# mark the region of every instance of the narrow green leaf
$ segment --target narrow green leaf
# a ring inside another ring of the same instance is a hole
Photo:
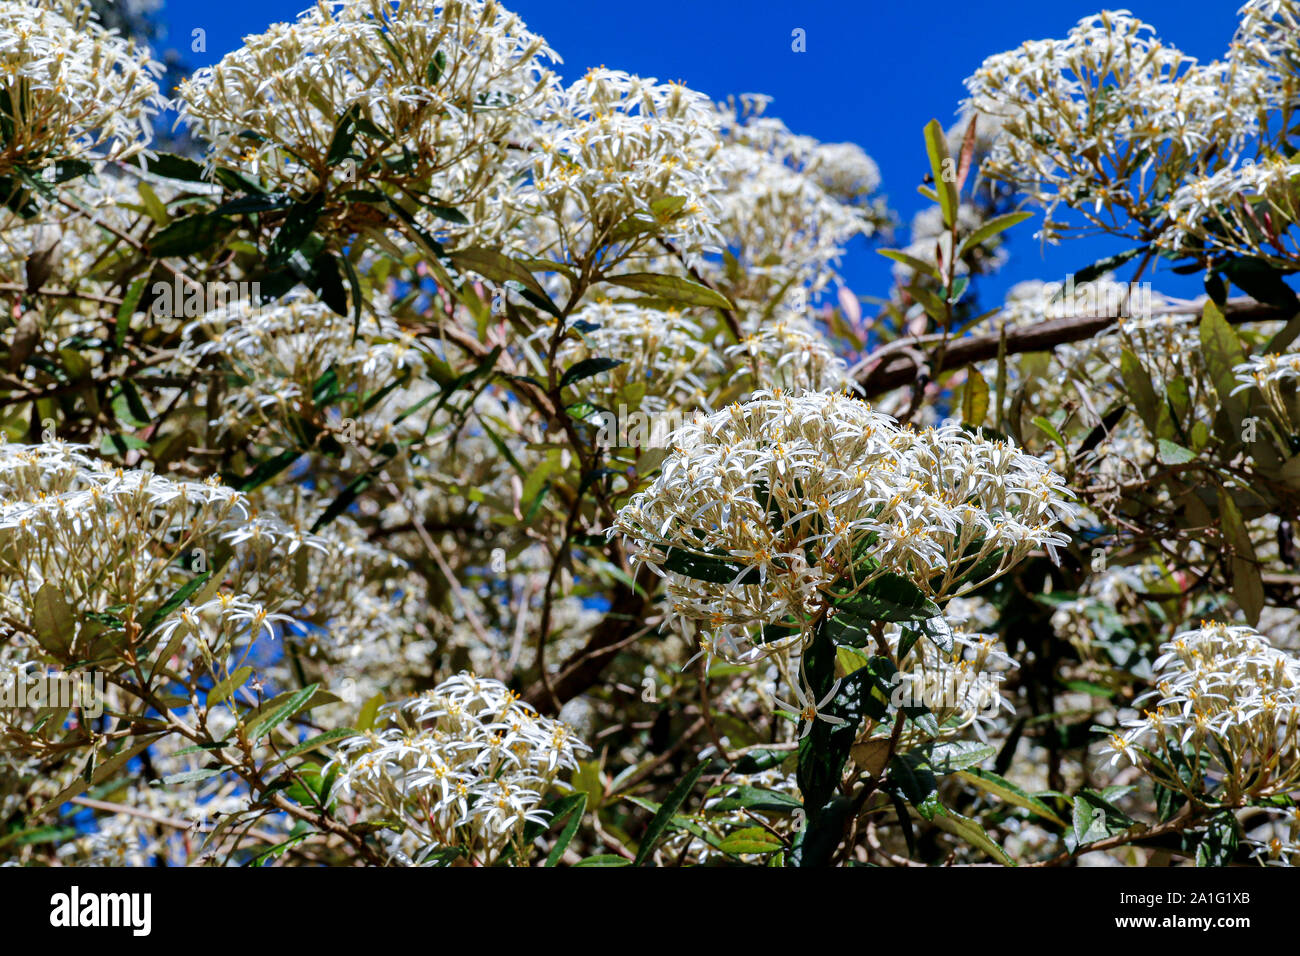
[[[699,283],[681,277],[644,273],[635,273],[603,277],[603,281],[633,289],[651,296],[667,299],[684,305],[716,308],[732,311],[735,307],[725,296]]]
[[[982,243],[1008,229],[1032,217],[1032,213],[1023,211],[1005,214],[987,221],[966,237],[960,245],[957,254],[958,259],[969,249],[973,249]]]
[[[708,761],[704,760],[684,776],[669,794],[651,821],[633,864],[637,866],[644,865],[667,829],[671,821],[707,767]]]
[[[246,735],[250,741],[256,742],[266,736],[278,726],[296,714],[312,697],[319,687],[319,683],[314,683],[294,693],[286,702],[273,710],[260,712],[245,728]]]

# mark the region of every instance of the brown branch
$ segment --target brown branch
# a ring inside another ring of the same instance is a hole
[[[1007,331],[1006,350],[1007,355],[1051,350],[1057,346],[1086,339],[1106,330],[1119,318],[1114,315],[1087,315],[1050,320],[1031,327]],[[886,344],[863,362],[856,378],[868,398],[914,382],[916,372],[915,354],[907,354],[926,345],[926,336]],[[942,358],[934,353],[929,360],[931,376],[937,379],[940,373],[963,367],[972,363],[997,358],[1000,335],[968,336],[948,343]],[[1227,321],[1233,324],[1271,320],[1287,320],[1292,317],[1281,309],[1245,297],[1227,301],[1223,309]],[[1197,315],[1203,307],[1199,302],[1183,306],[1170,307],[1160,312],[1165,315]]]

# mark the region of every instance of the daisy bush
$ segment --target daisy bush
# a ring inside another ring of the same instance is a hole
[[[911,130],[926,207],[904,224],[887,206],[880,170],[862,145],[815,140],[774,116],[764,94],[738,90],[720,102],[682,82],[602,66],[580,72],[498,0],[333,0],[254,33],[162,98],[154,54],[79,1],[0,0],[0,587],[0,861],[8,865],[524,866],[1292,865],[1300,860],[1300,377],[1295,122],[1300,3],[1251,0],[1219,59],[1196,61],[1128,12],[1097,12],[1060,37],[982,54],[952,121]],[[1101,233],[1117,239],[1115,253],[1068,276],[1041,275],[992,300],[986,280],[1027,247]],[[851,289],[843,262],[867,245],[891,261],[885,289]],[[1203,279],[1204,293],[1186,299],[1151,287],[1156,264]],[[151,127],[164,110],[183,133],[163,149]]]

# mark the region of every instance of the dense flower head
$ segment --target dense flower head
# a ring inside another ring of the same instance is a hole
[[[1300,63],[1300,5],[1294,0],[1249,0],[1238,12],[1240,23],[1232,41],[1229,60],[1263,69],[1266,81],[1257,84],[1262,90],[1272,94],[1269,107],[1282,106],[1292,101],[1300,85],[1297,75],[1297,67]]]
[[[904,706],[927,707],[934,717],[939,737],[945,739],[960,737],[971,727],[982,738],[1004,710],[1014,714],[1015,708],[1000,690],[1007,672],[1019,666],[995,635],[972,630],[963,622],[950,623],[947,615],[926,624],[932,630],[937,629],[950,645],[946,647],[931,639],[917,639],[910,653],[900,654],[904,637],[915,639],[915,625],[891,625],[885,629],[885,637],[892,652],[902,663],[892,696]],[[911,725],[904,731],[920,745],[931,736]],[[887,733],[890,728],[884,727],[877,732]]]
[[[721,145],[706,97],[680,83],[662,83],[620,71],[595,68],[565,89],[557,105],[536,130],[528,183],[516,197],[522,211],[555,220],[561,253],[571,261],[580,261],[604,247],[636,245],[651,234],[675,242],[689,257],[720,244],[715,222],[717,195],[722,189],[717,158]]]
[[[363,438],[388,426],[400,410],[378,399],[365,406],[363,399],[374,396],[397,378],[419,379],[426,368],[426,357],[412,334],[403,331],[376,301],[355,327],[313,296],[300,290],[265,305],[251,298],[235,299],[195,319],[185,327],[186,342],[178,352],[176,363],[183,370],[214,361],[235,373],[221,401],[223,414],[212,424],[241,434],[269,420],[291,421],[321,397],[313,391],[329,380],[332,391],[355,398],[343,406],[356,426],[354,437]]]
[[[1246,255],[1289,260],[1297,254],[1295,239],[1286,230],[1300,218],[1297,196],[1300,192],[1300,164],[1280,156],[1255,162],[1247,159],[1235,166],[1226,166],[1210,175],[1186,181],[1169,199],[1166,209],[1173,226],[1161,235],[1159,245],[1173,252],[1180,252],[1192,244]],[[1266,234],[1272,241],[1267,243],[1259,241]]]
[[[558,351],[558,364],[565,369],[591,358],[606,358],[621,363],[593,380],[590,394],[598,403],[615,410],[620,401],[649,410],[661,410],[670,405],[686,404],[706,390],[705,379],[720,368],[698,322],[676,310],[655,310],[633,302],[601,299],[583,305],[570,320],[572,331]],[[551,330],[543,326],[538,335],[549,335]]]
[[[612,530],[627,537],[636,560],[667,576],[672,620],[696,622],[716,635],[715,646],[749,645],[765,625],[782,624],[803,634],[828,601],[829,588],[838,582],[856,591],[885,573],[901,574],[937,600],[1003,572],[1040,547],[1050,553],[1070,540],[1057,526],[1075,514],[1062,480],[1039,461],[1002,442],[989,442],[950,423],[920,432],[902,427],[861,401],[834,392],[760,392],[749,401],[697,419],[676,431],[659,479],[622,509]],[[701,563],[712,569],[703,579],[688,572]]]
[[[1264,395],[1270,406],[1282,421],[1296,421],[1293,415],[1297,384],[1300,384],[1300,352],[1285,353],[1267,353],[1253,356],[1233,369],[1236,379],[1240,384],[1233,390],[1233,394],[1255,387]]]
[[[792,390],[839,390],[849,386],[846,364],[834,351],[824,336],[801,314],[783,311],[770,321],[762,322],[740,342],[727,348],[726,355],[748,365],[756,381],[768,386]]]
[[[1183,632],[1161,647],[1163,653],[1155,662],[1157,687],[1137,704],[1149,701],[1142,717],[1125,723],[1126,732],[1113,734],[1109,746],[1116,762],[1123,757],[1141,765],[1165,785],[1181,792],[1193,791],[1204,782],[1218,783],[1224,801],[1233,806],[1246,799],[1291,793],[1300,783],[1300,661],[1275,647],[1251,627],[1204,621],[1199,628]],[[1190,780],[1178,774],[1179,767],[1191,769]]]
[[[718,226],[727,252],[721,263],[708,262],[709,271],[725,282],[738,299],[764,309],[773,296],[815,295],[836,278],[836,267],[845,245],[855,236],[877,234],[888,222],[878,197],[879,173],[873,160],[853,144],[826,144],[792,133],[781,121],[765,115],[766,98],[754,96],[716,107],[713,121],[723,142],[716,164],[725,186],[718,199]]]
[[[541,37],[528,32],[518,17],[493,0],[344,0],[337,2],[320,1],[292,24],[278,23],[264,33],[245,37],[245,45],[182,84],[183,120],[210,145],[210,161],[243,169],[247,164],[271,186],[298,193],[384,182],[420,184],[447,204],[469,201],[495,182],[510,143],[527,134],[531,113],[551,97],[554,78],[541,61],[555,58]],[[351,165],[330,153],[344,117],[352,117]]]
[[[5,104],[3,145],[0,149],[0,176],[19,166],[35,170],[57,160],[99,156],[117,159],[131,157],[147,146],[153,134],[150,119],[164,102],[155,83],[163,68],[150,58],[148,51],[104,28],[91,14],[90,5],[76,0],[9,0],[0,6],[0,96]]]
[[[562,771],[576,769],[576,756],[590,749],[563,722],[539,716],[500,682],[462,671],[422,695],[382,707],[380,728],[348,739],[333,762],[339,770],[338,792],[342,798],[391,815],[403,829],[391,846],[395,859],[421,863],[437,850],[456,850],[477,863],[491,862],[520,840],[528,822],[545,822],[549,816],[539,809],[541,799]]]
[[[1051,213],[1060,203],[1081,210],[1103,228],[1115,227],[1126,216],[1143,217],[1160,203],[1162,187],[1147,173],[1158,158],[1176,179],[1184,168],[1201,169],[1200,153],[1212,146],[1228,157],[1241,148],[1244,138],[1255,131],[1263,105],[1259,70],[1248,64],[1216,62],[1204,65],[1154,37],[1152,27],[1122,10],[1083,18],[1064,40],[1027,41],[1017,49],[988,58],[966,82],[973,110],[998,118],[1002,128],[982,171],[988,176],[1015,185],[1048,209],[1047,235],[1054,237]]]

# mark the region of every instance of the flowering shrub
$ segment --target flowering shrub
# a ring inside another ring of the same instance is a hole
[[[161,100],[151,54],[70,0],[0,0],[0,293],[7,301],[0,355],[0,861],[8,864],[509,866],[1193,863],[1290,865],[1300,861],[1300,618],[1295,529],[1300,510],[1300,302],[1286,278],[1299,270],[1293,124],[1300,4],[1251,0],[1223,60],[1199,64],[1125,12],[1089,16],[1068,34],[985,59],[952,129],[931,121],[917,142],[930,203],[897,242],[876,164],[856,144],[819,142],[786,127],[755,93],[716,103],[688,87],[603,67],[562,79],[559,54],[496,0],[337,0],[266,29]],[[1023,283],[990,304],[982,284],[1031,233],[1050,243],[1100,229],[1127,245],[1076,275]],[[870,300],[846,287],[839,262],[856,239],[892,260],[892,287]],[[1157,257],[1206,279],[1203,299],[1175,299],[1142,280]],[[196,146],[193,156],[157,149],[150,121],[170,104]]]

